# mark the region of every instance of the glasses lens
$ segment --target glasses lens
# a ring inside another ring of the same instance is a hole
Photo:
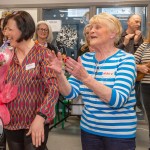
[[[38,28],[38,30],[44,32],[48,32],[48,29]]]

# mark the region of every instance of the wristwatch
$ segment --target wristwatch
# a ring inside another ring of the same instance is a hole
[[[46,120],[47,118],[48,117],[44,114],[40,112],[37,112],[37,116],[38,115],[42,117]]]

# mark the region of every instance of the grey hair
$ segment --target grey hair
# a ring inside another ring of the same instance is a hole
[[[38,27],[42,24],[43,24],[47,25],[49,33],[48,31],[48,33],[47,42],[51,43],[53,40],[53,34],[52,29],[50,25],[47,21],[39,21],[36,26],[35,35],[34,33],[34,38],[32,39],[36,40],[38,37],[37,33]]]
[[[139,16],[140,18],[142,17],[138,14],[132,14],[128,17],[127,21],[128,21],[134,16]]]

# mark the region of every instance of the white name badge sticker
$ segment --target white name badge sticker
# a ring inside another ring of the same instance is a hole
[[[107,71],[103,72],[102,76],[104,76],[106,78],[115,78],[115,74],[114,71]]]
[[[26,65],[26,70],[34,69],[35,67],[35,63],[31,63],[31,64]]]

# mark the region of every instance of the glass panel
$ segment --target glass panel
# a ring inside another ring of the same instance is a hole
[[[45,20],[49,21],[52,27],[54,37],[53,44],[57,49],[68,56],[70,56],[75,59],[77,58],[77,51],[81,45],[82,45],[84,40],[83,33],[84,26],[88,23],[89,19],[89,8],[79,8],[74,9],[43,9],[43,20]]]
[[[146,15],[147,17],[146,13],[147,7],[120,7],[114,8],[114,7],[112,8],[97,8],[97,14],[101,13],[102,12],[107,12],[115,16],[121,21],[123,29],[125,30],[127,27],[127,21],[128,17],[132,14],[139,14],[142,18],[141,30],[144,36],[146,34],[146,30],[145,32],[146,26]]]

